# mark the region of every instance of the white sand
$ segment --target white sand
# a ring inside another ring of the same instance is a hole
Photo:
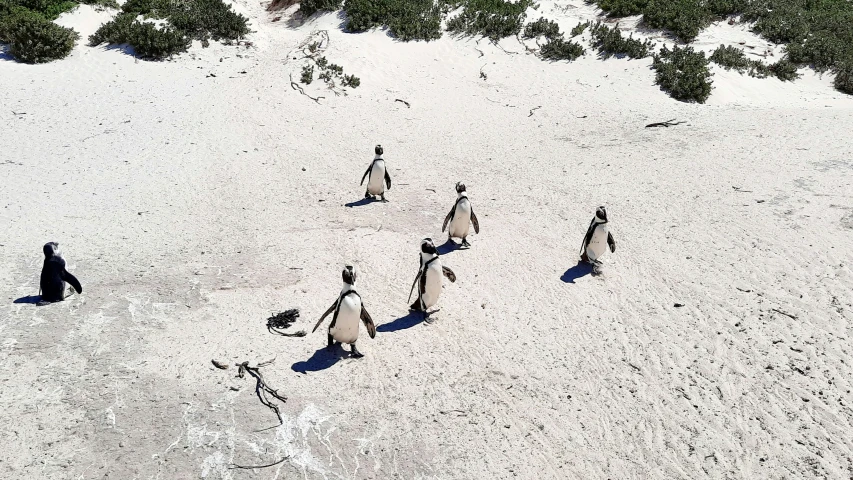
[[[118,51],[81,45],[65,60],[35,67],[1,60],[0,281],[5,304],[0,311],[0,478],[54,479],[525,478],[848,478],[853,476],[853,350],[851,346],[853,225],[853,98],[831,90],[829,79],[810,75],[795,83],[753,79],[717,69],[708,105],[676,103],[655,86],[649,60],[598,60],[591,54],[571,64],[541,62],[512,39],[501,44],[514,55],[474,39],[402,44],[381,33],[343,34],[333,14],[292,30],[247,1],[237,7],[256,20],[253,47],[197,46],[172,62],[142,62]],[[428,235],[442,243],[441,222],[454,201],[456,181],[465,181],[482,229],[470,249],[443,256],[460,280],[446,287],[430,325],[407,315],[407,291],[416,272],[419,240]],[[265,317],[287,308],[301,308],[299,328],[309,330],[339,292],[341,267],[353,261],[361,271],[358,289],[380,332],[357,343],[365,359],[339,359],[324,353],[325,328],[302,339],[268,334]],[[302,67],[287,54],[319,28],[330,31],[328,59],[361,78],[361,87],[337,98],[315,82],[306,93],[326,96],[319,105],[291,89],[287,77]],[[58,240],[85,293],[46,308],[12,301],[38,292],[41,245]],[[604,275],[569,279],[588,222],[599,204],[607,205],[618,252],[604,257]],[[388,203],[346,208],[364,194],[358,183],[377,143],[383,143],[393,183]],[[262,371],[269,383],[290,398],[281,408],[284,426],[254,397],[253,380],[235,378],[234,362],[271,360]],[[562,14],[546,1],[540,10],[570,28],[587,8],[578,0]],[[95,14],[82,8],[59,23],[90,26]],[[688,122],[672,128],[644,129],[644,124],[674,118]],[[268,464],[288,455],[289,461],[253,472],[226,466]],[[707,34],[709,48],[720,42],[720,28]],[[211,358],[233,365],[227,372],[213,368]]]

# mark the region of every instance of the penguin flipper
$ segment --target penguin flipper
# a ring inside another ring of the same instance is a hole
[[[67,270],[63,269],[61,273],[61,278],[72,286],[78,294],[82,294],[82,287],[79,281],[70,273]]]
[[[455,204],[445,218],[443,224],[442,228],[442,232],[444,232],[446,228],[450,221],[452,221],[455,211],[456,206]]]
[[[611,233],[608,232],[608,235],[607,242],[609,246],[611,253],[615,253],[616,245],[616,243]]]
[[[588,230],[584,237],[580,251],[581,255],[585,256],[586,247],[587,247],[592,237],[594,231],[595,225],[595,219],[593,218],[589,225]]]
[[[391,180],[386,166],[384,177],[388,191],[391,187]]]
[[[338,303],[336,299],[336,302],[332,304],[332,305],[321,317],[317,323],[312,331],[312,333],[317,330],[327,316],[333,312],[336,308]]]
[[[422,270],[419,270],[417,275],[413,282],[407,302],[411,300],[411,296],[414,290],[415,286],[422,275]]]
[[[456,276],[454,272],[449,268],[445,266],[442,266],[442,271],[445,277],[447,277],[454,284],[456,280]]]
[[[363,184],[365,180],[368,176],[373,166],[373,163],[371,163],[371,164],[367,169],[362,177],[360,185],[364,185]]]
[[[361,319],[367,329],[370,338],[375,338],[376,332],[376,328],[372,318],[362,304],[360,316]]]
[[[475,233],[479,235],[479,223],[477,218],[472,208],[471,213],[471,221],[473,225]]]

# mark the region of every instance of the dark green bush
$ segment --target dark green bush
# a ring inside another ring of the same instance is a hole
[[[248,19],[242,15],[235,12],[221,0],[188,0],[182,1],[168,0],[170,5],[164,17],[179,31],[185,35],[205,42],[210,38],[219,41],[234,41],[239,40],[249,34]]]
[[[797,71],[797,65],[789,59],[786,56],[775,63],[768,66],[768,71],[783,81],[793,81],[801,77]]]
[[[708,0],[707,5],[708,11],[713,15],[719,17],[723,17],[725,16],[739,14],[747,10],[748,6],[748,0]]]
[[[647,40],[643,41],[635,39],[631,36],[627,38],[623,37],[617,26],[612,28],[605,25],[601,22],[598,22],[591,27],[592,40],[592,44],[599,52],[604,59],[614,55],[624,55],[634,59],[644,58],[648,56],[654,47],[653,43]]]
[[[582,56],[585,52],[584,48],[579,44],[572,41],[566,41],[561,37],[550,39],[547,43],[542,46],[540,50],[540,54],[543,59],[555,61],[562,60],[572,61]]]
[[[11,5],[24,8],[41,14],[46,20],[55,20],[59,15],[72,9],[79,3],[75,1],[65,0],[11,0],[7,3]]]
[[[442,16],[441,7],[435,4],[433,0],[347,0],[343,6],[347,16],[347,30],[355,32],[365,31],[373,28],[387,26],[391,34],[402,41],[421,40],[434,40],[441,37],[441,22]]]
[[[121,13],[113,20],[101,26],[94,34],[89,37],[90,46],[96,46],[103,43],[112,44],[127,44],[133,47],[136,54],[144,59],[160,60],[185,51],[189,48],[191,40],[181,32],[173,28],[167,27],[161,29],[151,23],[137,21],[135,13]]]
[[[704,103],[710,95],[712,86],[711,75],[708,69],[708,60],[703,52],[696,52],[690,47],[680,48],[676,45],[672,51],[664,46],[658,54],[653,55],[653,67],[656,71],[655,82],[672,97],[680,101]]]
[[[344,75],[342,81],[342,85],[345,87],[357,88],[360,84],[360,79],[352,75]]]
[[[518,0],[514,2],[503,0],[465,0],[463,11],[457,16],[447,22],[447,30],[460,35],[481,36],[486,37],[495,42],[503,38],[517,35],[520,31],[526,15],[525,11],[530,4],[532,0]]]
[[[853,94],[853,60],[835,66],[833,70],[835,74],[834,84],[835,88],[844,93]]]
[[[641,14],[648,3],[648,0],[598,0],[598,5],[603,11],[607,12],[610,17],[621,17]]]
[[[34,16],[22,16],[17,18],[16,22],[5,28],[9,46],[9,53],[19,61],[27,63],[44,63],[66,57],[72,50],[79,35],[73,29],[62,27],[42,18],[38,18]]]
[[[727,70],[734,69],[740,73],[744,73],[750,68],[751,64],[750,60],[746,58],[743,50],[732,46],[728,46],[720,45],[712,54],[709,58],[709,60],[723,67]]]
[[[528,39],[541,37],[543,36],[547,39],[554,39],[561,36],[558,25],[556,22],[548,20],[543,17],[534,22],[528,23],[525,27],[523,37]]]
[[[680,41],[689,42],[695,39],[699,32],[711,22],[711,13],[705,5],[695,0],[650,0],[643,12],[643,22],[652,27],[671,31]]]
[[[591,22],[587,21],[587,22],[580,23],[574,27],[572,29],[570,32],[570,36],[573,37],[580,35],[591,25]]]
[[[334,11],[339,10],[342,6],[344,0],[301,0],[298,11],[304,15],[309,16],[319,11]]]
[[[302,69],[301,78],[301,83],[305,84],[309,84],[313,82],[314,68],[312,65],[304,65]]]

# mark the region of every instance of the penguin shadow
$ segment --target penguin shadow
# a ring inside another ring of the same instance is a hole
[[[565,271],[561,277],[561,280],[565,283],[575,283],[575,280],[594,273],[594,265],[579,260],[578,263],[574,266]]]
[[[368,205],[372,203],[379,202],[379,200],[377,200],[372,197],[366,197],[357,201],[346,203],[345,206],[349,208],[358,207]]]
[[[304,361],[294,363],[291,367],[293,371],[304,374],[321,371],[330,368],[341,360],[350,356],[350,352],[344,349],[341,344],[336,344],[330,352],[326,346],[319,349],[308,359]]]
[[[14,304],[38,304],[41,300],[41,295],[28,295],[30,296],[21,297],[13,301]]]
[[[377,332],[394,332],[410,328],[422,323],[426,320],[426,316],[423,312],[411,311],[409,313],[390,322],[377,326]]]
[[[437,247],[436,250],[439,255],[444,255],[448,254],[457,250],[462,250],[466,249],[461,246],[461,245],[454,242],[448,239],[445,243]]]

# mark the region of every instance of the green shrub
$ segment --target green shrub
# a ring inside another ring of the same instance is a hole
[[[10,0],[9,4],[36,12],[40,14],[47,20],[55,20],[61,14],[71,10],[77,6],[78,2],[67,0]]]
[[[34,16],[20,16],[12,25],[5,27],[9,45],[9,53],[19,61],[27,63],[44,63],[66,57],[72,50],[79,35],[73,29],[62,27],[42,18],[38,18]]]
[[[797,65],[786,57],[784,57],[775,63],[770,65],[767,67],[770,72],[782,81],[793,81],[799,78],[800,75],[797,71]]]
[[[623,37],[617,26],[612,28],[605,25],[601,22],[598,22],[591,27],[592,40],[592,44],[605,59],[615,55],[624,55],[634,59],[644,58],[648,56],[654,47],[653,43],[647,40],[643,41],[635,39],[631,36],[627,38]]]
[[[176,29],[185,35],[205,42],[210,38],[219,41],[234,41],[239,40],[249,34],[248,19],[242,15],[235,12],[221,0],[187,0],[182,2],[171,0],[169,4],[171,8],[167,9],[164,16]]]
[[[357,88],[360,84],[360,79],[352,75],[344,75],[342,81],[342,85],[345,87]]]
[[[442,16],[441,7],[435,4],[433,0],[347,0],[343,6],[347,16],[347,30],[355,32],[365,31],[373,28],[387,26],[391,34],[402,41],[421,40],[434,40],[441,37],[441,22]]]
[[[708,60],[703,52],[696,52],[690,47],[680,48],[676,45],[672,51],[664,46],[658,54],[653,55],[653,67],[656,71],[655,82],[672,97],[682,101],[704,103],[710,95],[712,86],[711,75],[708,69]]]
[[[302,69],[301,78],[301,82],[304,84],[309,84],[313,82],[314,68],[312,65],[304,65]]]
[[[698,35],[700,31],[711,22],[711,14],[707,7],[696,0],[650,0],[643,12],[643,21],[648,25],[655,28],[665,29],[671,32],[681,41],[690,42]]]
[[[335,11],[341,8],[343,0],[301,0],[298,11],[305,16],[309,16],[319,11]]]
[[[725,16],[739,14],[747,10],[748,6],[748,0],[708,0],[707,5],[708,11],[713,15],[719,17],[723,17]]]
[[[548,20],[543,17],[534,22],[526,24],[524,31],[523,37],[528,39],[541,37],[543,36],[548,39],[554,39],[561,36],[558,25],[556,22]]]
[[[160,60],[185,51],[189,48],[191,40],[178,30],[168,27],[162,29],[149,22],[140,22],[134,13],[121,13],[113,20],[101,26],[94,34],[89,37],[90,46],[96,46],[103,43],[112,44],[129,44],[138,56],[144,59]]]
[[[520,32],[524,20],[526,16],[525,11],[530,4],[532,0],[518,0],[514,2],[503,0],[464,0],[462,13],[447,22],[447,30],[460,35],[481,36],[486,37],[495,42],[503,38],[516,35]]]
[[[582,34],[591,24],[592,23],[588,21],[586,22],[580,23],[571,29],[570,33],[570,37],[575,37]]]
[[[744,73],[748,68],[749,70],[751,64],[749,59],[747,59],[742,49],[731,46],[720,45],[712,54],[709,58],[709,60],[723,67],[727,70],[734,69],[740,73]]]
[[[648,3],[648,0],[598,0],[598,5],[603,11],[607,12],[610,17],[621,17],[641,14]]]
[[[835,66],[833,70],[835,74],[834,84],[835,88],[844,93],[853,94],[853,61],[849,61]]]
[[[550,39],[546,44],[541,47],[540,54],[543,59],[555,61],[562,60],[572,61],[582,56],[585,52],[584,48],[579,44],[572,41],[566,41],[561,37]]]

